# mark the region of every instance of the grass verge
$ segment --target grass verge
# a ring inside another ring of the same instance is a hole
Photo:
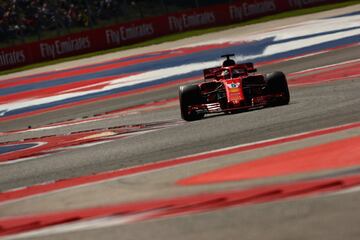
[[[160,37],[139,43],[115,48],[99,51],[84,54],[65,58],[61,58],[54,60],[50,61],[42,62],[8,70],[0,71],[0,75],[3,75],[26,70],[32,69],[64,62],[82,59],[124,50],[158,44],[171,41],[174,41],[190,37],[216,32],[233,28],[275,20],[315,13],[349,6],[359,4],[359,0],[350,0],[339,3],[329,4],[315,7],[296,10],[290,11],[246,21],[230,25],[190,31],[168,35]]]

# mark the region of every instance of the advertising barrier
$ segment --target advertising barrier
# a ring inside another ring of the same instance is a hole
[[[224,4],[184,11],[157,17],[143,19],[94,30],[90,30],[79,33],[72,34],[52,39],[44,40],[12,47],[0,49],[0,70],[4,70],[35,63],[45,61],[66,57],[127,45],[174,33],[197,29],[219,26],[243,21],[290,10],[303,8],[342,1],[338,0],[239,0],[229,4]]]

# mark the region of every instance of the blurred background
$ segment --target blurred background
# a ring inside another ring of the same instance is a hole
[[[157,16],[198,7],[204,7],[217,4],[233,2],[231,0],[185,0],[181,1],[167,0],[85,0],[0,0],[0,47],[7,47],[30,42],[56,37],[71,33],[80,32],[89,29],[93,29],[108,26],[113,24],[125,22],[143,18]]]

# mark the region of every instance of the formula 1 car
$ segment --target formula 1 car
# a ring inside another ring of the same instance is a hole
[[[221,66],[203,70],[204,78],[203,83],[180,86],[179,91],[179,99],[182,119],[188,121],[201,120],[206,114],[223,112],[228,113],[235,113],[240,111],[272,106],[285,105],[289,103],[290,97],[286,76],[281,72],[276,72],[264,75],[260,74],[255,74],[256,70],[253,63],[247,63],[237,64],[229,57],[234,57],[234,54],[221,55],[226,59]]]

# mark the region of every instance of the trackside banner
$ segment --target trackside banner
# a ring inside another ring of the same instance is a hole
[[[229,4],[224,4],[190,10],[152,18],[148,18],[94,30],[92,30],[60,37],[7,48],[0,49],[0,70],[4,70],[39,62],[101,50],[127,45],[169,34],[191,30],[224,25],[243,21],[290,10],[310,7],[328,3],[341,2],[341,0],[239,0]]]

